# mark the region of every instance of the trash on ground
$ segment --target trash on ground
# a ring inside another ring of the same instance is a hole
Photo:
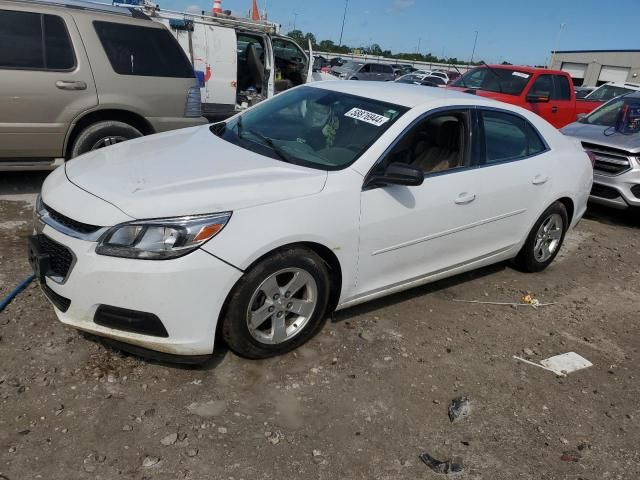
[[[425,452],[419,455],[420,460],[427,465],[430,469],[436,473],[444,474],[459,473],[463,471],[464,467],[462,458],[458,457],[453,457],[452,459],[444,461],[440,461],[434,458],[429,453]]]
[[[550,369],[567,374],[587,368],[592,366],[593,364],[581,356],[574,352],[570,352],[563,354],[546,359],[540,361],[540,364]]]
[[[469,300],[465,300],[453,299],[454,302],[462,303],[477,304],[486,305],[507,306],[515,308],[522,307],[530,307],[536,309],[540,307],[543,307],[555,305],[555,303],[541,303],[538,299],[534,298],[531,294],[527,294],[522,297],[520,303],[509,302],[487,301]]]
[[[469,416],[471,412],[471,401],[465,396],[461,396],[456,398],[451,401],[448,407],[448,415],[451,422],[454,423]]]
[[[550,371],[558,376],[562,376],[563,377],[570,373],[586,368],[591,367],[593,364],[579,355],[573,352],[563,354],[539,361],[541,363],[536,363],[514,355],[513,358],[527,364]]]

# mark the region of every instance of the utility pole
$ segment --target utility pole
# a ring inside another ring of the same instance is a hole
[[[342,24],[341,32],[338,46],[341,46],[342,44],[343,35],[347,12],[349,1],[350,0],[346,0],[345,2],[345,6]]]
[[[421,42],[421,37],[419,37],[418,42],[417,48],[417,52],[415,53],[420,54]]]
[[[562,23],[561,22],[560,27],[555,40],[555,44],[551,54],[550,61],[548,67],[548,68],[552,68],[555,60],[556,52],[559,42],[561,34],[566,25],[566,23]]]
[[[473,63],[474,58],[475,54],[478,36],[479,31],[475,31],[475,38],[472,52],[471,59],[469,63],[469,65],[470,67]]]
[[[297,18],[297,17],[302,14],[295,12],[293,12],[294,19],[293,24],[293,30],[296,30]]]

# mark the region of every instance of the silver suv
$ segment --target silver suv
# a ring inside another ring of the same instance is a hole
[[[201,116],[200,90],[189,60],[170,32],[162,25],[133,9],[73,1],[58,2],[54,0],[39,2],[12,0],[0,0],[0,136],[0,170],[23,169],[47,169],[90,150],[149,134],[206,123]]]
[[[581,141],[584,148],[593,153],[595,158],[594,173],[594,182],[590,198],[593,202],[620,209],[632,207],[640,207],[640,91],[613,99],[578,121],[565,127],[561,131],[566,135],[576,137]],[[623,110],[628,117],[629,131],[620,131],[616,126]]]

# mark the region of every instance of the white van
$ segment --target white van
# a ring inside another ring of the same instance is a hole
[[[264,21],[255,21],[224,15],[210,16],[176,12],[144,9],[145,13],[166,26],[176,38],[192,62],[197,76],[200,80],[203,115],[216,119],[227,117],[285,90],[314,80],[313,63],[309,61],[310,56],[292,39],[279,34],[279,25]]]

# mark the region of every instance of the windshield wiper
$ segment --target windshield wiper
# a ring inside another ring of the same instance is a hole
[[[501,83],[502,77],[498,74],[496,70],[491,67],[484,61],[480,63],[484,66],[492,73],[497,77],[498,81],[497,86],[498,84],[499,91],[500,93],[504,93],[502,89]]]
[[[281,148],[275,144],[273,140],[257,132],[252,130],[248,130],[247,133],[256,137],[261,140],[275,152],[281,159],[287,163],[297,164],[296,160],[288,154]]]

